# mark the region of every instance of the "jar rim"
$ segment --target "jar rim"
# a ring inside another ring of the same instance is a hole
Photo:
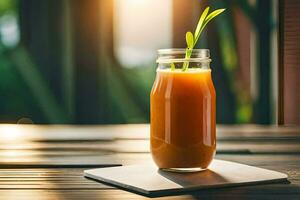
[[[185,48],[172,48],[168,49],[159,49],[157,50],[159,55],[164,54],[185,54],[186,50]],[[209,58],[210,57],[210,53],[209,49],[193,49],[192,52]]]
[[[158,63],[168,63],[175,62],[173,63],[180,62],[211,62],[209,49],[194,49],[192,50],[192,54],[190,58],[185,58],[186,49],[182,48],[172,48],[170,49],[159,49],[158,52],[158,59],[155,61]]]

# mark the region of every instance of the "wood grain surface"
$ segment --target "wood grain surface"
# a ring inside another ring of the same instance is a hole
[[[23,125],[0,125],[0,199],[146,199],[146,197],[124,191],[83,178],[83,170],[98,167],[102,167],[121,164],[123,165],[143,163],[151,161],[151,157],[149,153],[149,125],[135,125],[93,126],[45,126]],[[218,150],[216,158],[226,160],[233,161],[274,170],[288,174],[290,184],[273,184],[201,191],[180,194],[176,196],[164,197],[162,199],[283,199],[299,199],[300,195],[300,127],[285,127],[248,125],[246,126],[218,126],[217,132],[218,136]]]
[[[282,44],[283,52],[283,71],[278,71],[283,73],[283,90],[284,118],[284,124],[295,124],[300,125],[300,112],[299,114],[300,106],[300,91],[298,87],[300,83],[300,78],[299,80],[300,72],[300,11],[299,13],[300,5],[300,1],[294,0],[282,0],[283,8],[282,16],[283,30],[283,40]]]

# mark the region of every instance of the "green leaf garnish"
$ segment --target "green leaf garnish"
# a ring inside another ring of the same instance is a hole
[[[194,37],[192,33],[191,32],[187,32],[186,35],[186,39],[187,47],[189,48],[193,48],[194,44]]]
[[[202,25],[208,13],[210,8],[208,6],[203,12],[201,15],[195,31],[195,36],[200,36],[201,32],[199,35],[199,33],[202,27]]]
[[[209,14],[205,20],[204,23],[201,28],[199,36],[200,36],[200,35],[204,28],[208,23],[210,21],[214,18],[220,14],[224,11],[226,10],[224,9],[219,9],[217,10],[216,10]]]
[[[218,9],[208,14],[210,8],[208,6],[203,12],[200,17],[199,21],[195,30],[194,35],[190,32],[187,32],[186,35],[186,39],[187,47],[185,55],[185,59],[189,59],[191,57],[193,49],[201,35],[202,32],[207,24],[214,18],[226,10],[224,9]],[[188,69],[189,63],[190,62],[184,62],[182,70],[184,71]]]

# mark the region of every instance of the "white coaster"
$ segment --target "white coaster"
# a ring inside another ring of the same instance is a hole
[[[196,190],[200,189],[228,187],[237,186],[276,182],[287,180],[287,175],[285,174],[274,171],[228,161],[218,160],[214,160],[207,170],[199,172],[184,173],[168,172],[160,170],[153,164],[143,165],[132,165],[116,167],[92,169],[84,171],[84,176],[105,183],[116,186],[123,189],[148,196],[155,196],[170,195],[173,193]]]

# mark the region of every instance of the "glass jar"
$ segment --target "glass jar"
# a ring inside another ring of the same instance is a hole
[[[150,137],[152,158],[158,167],[165,170],[178,171],[182,172],[187,171],[199,171],[207,168],[211,162],[216,152],[216,96],[214,87],[211,76],[209,49],[194,49],[190,58],[185,59],[185,49],[164,49],[158,51],[158,57],[157,61],[158,65],[155,81],[152,88],[150,100],[151,124],[151,135]],[[186,70],[182,69],[188,66]]]

